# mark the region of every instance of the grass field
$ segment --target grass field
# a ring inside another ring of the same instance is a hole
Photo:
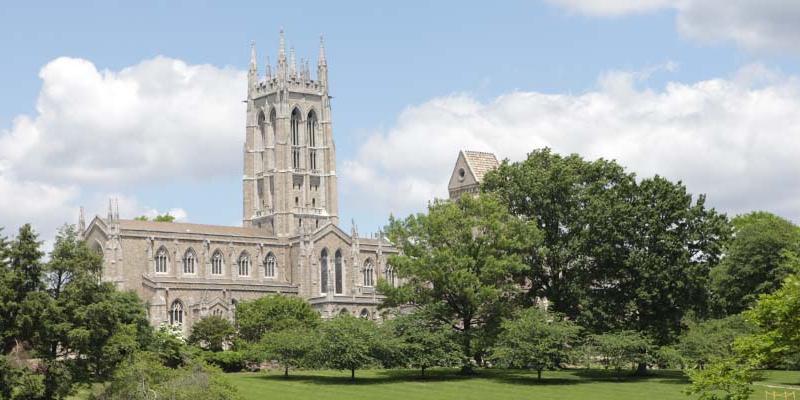
[[[440,400],[549,399],[580,400],[627,399],[690,399],[681,392],[688,382],[683,373],[676,371],[658,371],[645,378],[628,377],[620,380],[604,371],[567,371],[545,372],[541,382],[537,381],[535,373],[512,371],[482,370],[474,377],[465,378],[450,371],[435,371],[426,378],[418,378],[415,371],[380,370],[358,371],[356,382],[349,381],[349,371],[299,371],[285,380],[280,371],[230,374],[229,377],[246,400],[275,399],[297,400],[354,399],[374,400],[391,399],[411,400],[434,399]],[[762,386],[766,384],[781,386],[800,384],[800,372],[769,371],[756,388],[752,399],[764,399],[764,390],[776,390],[781,393],[786,389]]]

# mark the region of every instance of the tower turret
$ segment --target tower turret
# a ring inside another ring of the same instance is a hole
[[[317,78],[319,82],[320,86],[322,86],[324,92],[327,92],[328,75],[328,71],[324,43],[324,39],[322,35],[320,35],[320,41],[318,61],[318,74]]]

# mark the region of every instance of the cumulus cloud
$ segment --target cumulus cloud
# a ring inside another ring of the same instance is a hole
[[[132,194],[111,193],[108,188],[148,182],[236,175],[240,169],[244,105],[241,100],[246,90],[246,75],[243,71],[206,65],[189,65],[183,61],[164,57],[157,57],[117,71],[99,70],[88,60],[62,57],[49,62],[40,71],[42,86],[37,102],[35,115],[21,115],[14,119],[10,128],[0,130],[0,226],[12,228],[30,221],[46,236],[50,236],[60,224],[77,219],[78,203],[87,204],[87,213],[104,215],[107,196],[120,197],[120,213],[125,216],[152,215],[165,213],[139,203]],[[184,209],[167,210],[181,221],[187,218]]]
[[[744,68],[732,77],[689,83],[671,82],[661,89],[643,88],[637,73],[610,72],[600,78],[596,89],[577,95],[513,92],[484,103],[467,94],[455,94],[406,108],[391,129],[373,133],[364,143],[353,160],[345,161],[341,175],[345,192],[363,207],[387,204],[393,213],[401,215],[418,209],[434,197],[446,197],[446,185],[458,151],[462,149],[492,151],[502,158],[521,160],[532,149],[547,146],[561,153],[578,153],[588,158],[616,159],[641,177],[657,174],[685,182],[693,193],[708,193],[712,205],[731,213],[766,209],[800,221],[800,125],[800,80],[757,65]]]
[[[545,0],[548,2],[572,12],[598,17],[613,17],[657,11],[666,9],[675,10],[678,31],[686,37],[706,43],[725,42],[729,41],[749,50],[760,51],[782,51],[799,52],[796,44],[800,39],[800,2],[793,0]]]

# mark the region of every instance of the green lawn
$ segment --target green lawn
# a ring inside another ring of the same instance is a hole
[[[647,378],[626,378],[621,381],[603,371],[567,371],[545,372],[541,382],[537,381],[535,373],[512,371],[482,370],[476,376],[467,378],[458,375],[451,371],[436,371],[426,379],[417,378],[417,371],[372,370],[357,372],[356,382],[349,381],[349,372],[327,371],[298,371],[285,380],[279,371],[230,374],[230,378],[247,400],[265,399],[363,399],[367,400],[396,399],[406,400],[427,399],[447,400],[530,399],[579,399],[583,400],[622,399],[689,399],[681,392],[687,382],[682,372],[660,371]]]

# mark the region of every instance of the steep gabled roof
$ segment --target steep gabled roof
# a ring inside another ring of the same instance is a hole
[[[275,237],[270,235],[269,232],[261,229],[230,226],[212,225],[172,222],[141,221],[137,220],[119,220],[121,230],[161,232],[168,233],[191,233],[211,235],[238,236],[269,238]]]
[[[485,174],[490,171],[498,167],[499,163],[496,157],[493,153],[463,150],[462,152],[464,155],[468,165],[471,171],[478,182],[482,182]]]

